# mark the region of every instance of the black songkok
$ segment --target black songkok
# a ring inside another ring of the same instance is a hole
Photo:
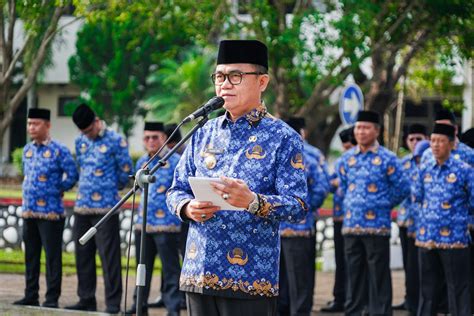
[[[73,121],[77,127],[81,130],[82,130],[88,127],[94,122],[96,115],[92,109],[88,106],[84,104],[80,104],[76,109],[74,112],[72,117]]]
[[[159,122],[145,122],[144,126],[144,130],[147,131],[156,131],[165,132],[163,123]]]
[[[292,128],[300,135],[301,129],[305,127],[305,122],[304,118],[292,117],[289,118],[284,120],[285,124],[286,123]]]
[[[408,132],[408,134],[421,134],[426,135],[426,127],[424,125],[418,124],[413,124],[409,127]]]
[[[262,66],[268,69],[268,51],[266,45],[259,41],[255,40],[224,40],[220,42],[218,55],[217,60],[217,65],[222,64],[231,64],[238,63],[253,64]]]
[[[350,127],[341,131],[339,134],[340,139],[342,143],[345,143],[350,142],[354,145],[356,145],[357,144],[355,140],[354,131],[354,127]]]
[[[436,113],[435,117],[435,121],[442,120],[448,120],[454,124],[455,124],[456,120],[454,113],[451,111],[446,109],[442,109],[437,112]]]
[[[443,124],[435,124],[433,130],[432,134],[439,134],[447,136],[450,140],[454,139],[455,135],[455,127],[451,125]]]
[[[178,129],[171,139],[170,137],[173,132],[177,127],[177,124],[169,124],[165,126],[165,132],[168,137],[170,142],[179,142],[182,138],[182,136],[180,130]]]
[[[461,135],[460,140],[460,141],[464,143],[472,148],[474,148],[474,128],[470,128]]]
[[[30,108],[28,112],[28,118],[35,119],[41,119],[45,120],[50,121],[50,110],[41,108]]]
[[[373,123],[380,124],[379,119],[379,114],[375,112],[371,111],[359,111],[357,119],[357,122],[368,122]]]

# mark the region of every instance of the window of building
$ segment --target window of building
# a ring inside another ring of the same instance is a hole
[[[71,117],[74,111],[78,104],[78,96],[60,96],[58,99],[58,109],[57,114],[58,112],[58,117]]]

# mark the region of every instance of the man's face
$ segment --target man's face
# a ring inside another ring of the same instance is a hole
[[[81,130],[81,133],[91,140],[94,140],[99,135],[101,128],[101,123],[98,118],[95,118],[95,119],[92,124],[85,128]]]
[[[425,140],[427,139],[426,135],[419,133],[410,133],[412,134],[408,134],[406,141],[407,145],[409,150],[413,153],[417,143],[423,140]]]
[[[220,85],[216,84],[215,87],[216,95],[224,98],[225,101],[224,108],[232,114],[236,114],[240,115],[248,112],[260,103],[260,97],[262,92],[266,89],[269,79],[268,75],[243,74],[241,84],[232,84],[228,78]],[[215,73],[224,74],[248,72],[257,72],[255,65],[247,64],[221,64],[216,67]]]
[[[454,142],[449,140],[449,139],[446,135],[436,134],[432,134],[431,136],[431,140],[430,144],[433,154],[434,157],[439,160],[439,159],[444,160],[448,158],[454,146]]]
[[[36,119],[28,118],[27,123],[27,131],[32,140],[38,141],[42,141],[46,139],[49,133],[50,126],[51,126],[49,121],[42,119]]]
[[[157,152],[159,148],[163,145],[166,140],[167,137],[165,133],[158,131],[144,131],[143,138],[143,140],[144,146],[147,152],[153,154]]]
[[[362,146],[367,146],[373,144],[376,140],[379,135],[379,131],[380,131],[379,127],[374,123],[368,122],[356,122],[355,126],[354,131],[355,138],[358,144]]]

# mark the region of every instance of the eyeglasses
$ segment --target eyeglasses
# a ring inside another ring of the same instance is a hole
[[[409,142],[418,141],[420,141],[424,139],[421,137],[411,137],[407,139]]]
[[[158,135],[146,135],[148,136],[144,136],[143,139],[145,141],[149,141],[150,139],[155,141],[159,139],[161,137]]]
[[[246,72],[232,71],[231,73],[225,74],[221,72],[213,73],[211,77],[213,83],[218,86],[223,85],[226,79],[227,78],[229,82],[233,85],[239,85],[242,81],[243,75],[262,75],[266,73],[256,72]]]

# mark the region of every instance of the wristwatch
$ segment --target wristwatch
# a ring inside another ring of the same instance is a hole
[[[252,214],[255,215],[259,209],[259,205],[260,205],[258,196],[255,192],[254,194],[253,192],[254,198],[250,203],[247,208],[247,211]]]

